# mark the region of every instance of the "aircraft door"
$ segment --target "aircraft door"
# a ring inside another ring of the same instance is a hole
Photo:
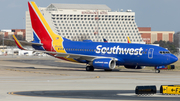
[[[150,48],[148,52],[148,58],[150,59],[154,58],[153,57],[154,48]]]

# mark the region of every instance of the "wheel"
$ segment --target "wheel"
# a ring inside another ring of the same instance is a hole
[[[160,73],[160,70],[158,69],[156,69],[155,72]]]
[[[104,69],[104,71],[112,71],[112,69]]]
[[[94,71],[94,67],[92,66],[87,66],[86,69],[86,71]]]

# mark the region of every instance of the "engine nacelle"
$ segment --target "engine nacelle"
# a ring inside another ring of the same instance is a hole
[[[125,68],[130,69],[144,69],[145,67],[146,66],[142,66],[130,65],[124,65]]]
[[[99,59],[94,59],[92,64],[94,68],[99,69],[114,69],[116,66],[116,61],[110,58],[97,58]]]

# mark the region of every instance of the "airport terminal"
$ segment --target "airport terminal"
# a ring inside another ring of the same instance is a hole
[[[152,31],[150,27],[138,27],[135,21],[135,13],[130,10],[124,10],[112,11],[107,5],[81,4],[51,4],[46,7],[39,7],[33,2],[28,2],[29,11],[26,11],[26,29],[1,29],[0,36],[3,37],[3,43],[0,49],[0,80],[0,100],[9,101],[40,100],[47,101],[51,100],[56,101],[81,101],[118,100],[122,101],[127,100],[141,101],[148,100],[171,100],[178,101],[180,97],[179,76],[180,76],[179,69],[178,58],[166,49],[155,45],[148,45],[160,40],[173,42],[174,31]],[[17,46],[16,47],[12,46],[11,47],[4,45],[4,41],[7,39],[13,39]],[[24,43],[19,39],[26,40],[25,44],[29,44],[34,47],[24,46],[20,43]],[[156,70],[161,70],[161,73],[156,73]],[[56,36],[52,31],[61,36]],[[109,42],[103,42],[105,38]],[[123,62],[125,65],[121,66]],[[147,65],[147,66],[140,65],[142,64]],[[127,39],[128,36],[130,40]],[[99,44],[100,41],[102,45]]]

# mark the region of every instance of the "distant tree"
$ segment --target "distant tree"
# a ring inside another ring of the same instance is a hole
[[[159,40],[161,41],[156,41],[152,44],[160,44],[158,45],[164,48],[167,48],[170,52],[174,54],[178,52],[178,49],[176,48],[178,48],[174,42],[165,41]]]
[[[3,35],[0,35],[0,45],[2,45],[3,37]]]
[[[12,37],[13,36],[9,36],[5,39],[4,40],[4,45],[9,46],[16,46],[16,45]],[[3,43],[3,35],[0,35],[0,47]],[[20,35],[16,37],[19,39],[17,40],[22,40],[22,36]],[[28,44],[20,43],[24,46],[30,46]],[[5,40],[7,39],[12,39],[10,40]]]
[[[180,32],[176,32],[174,35],[174,42],[175,46],[180,47]]]

